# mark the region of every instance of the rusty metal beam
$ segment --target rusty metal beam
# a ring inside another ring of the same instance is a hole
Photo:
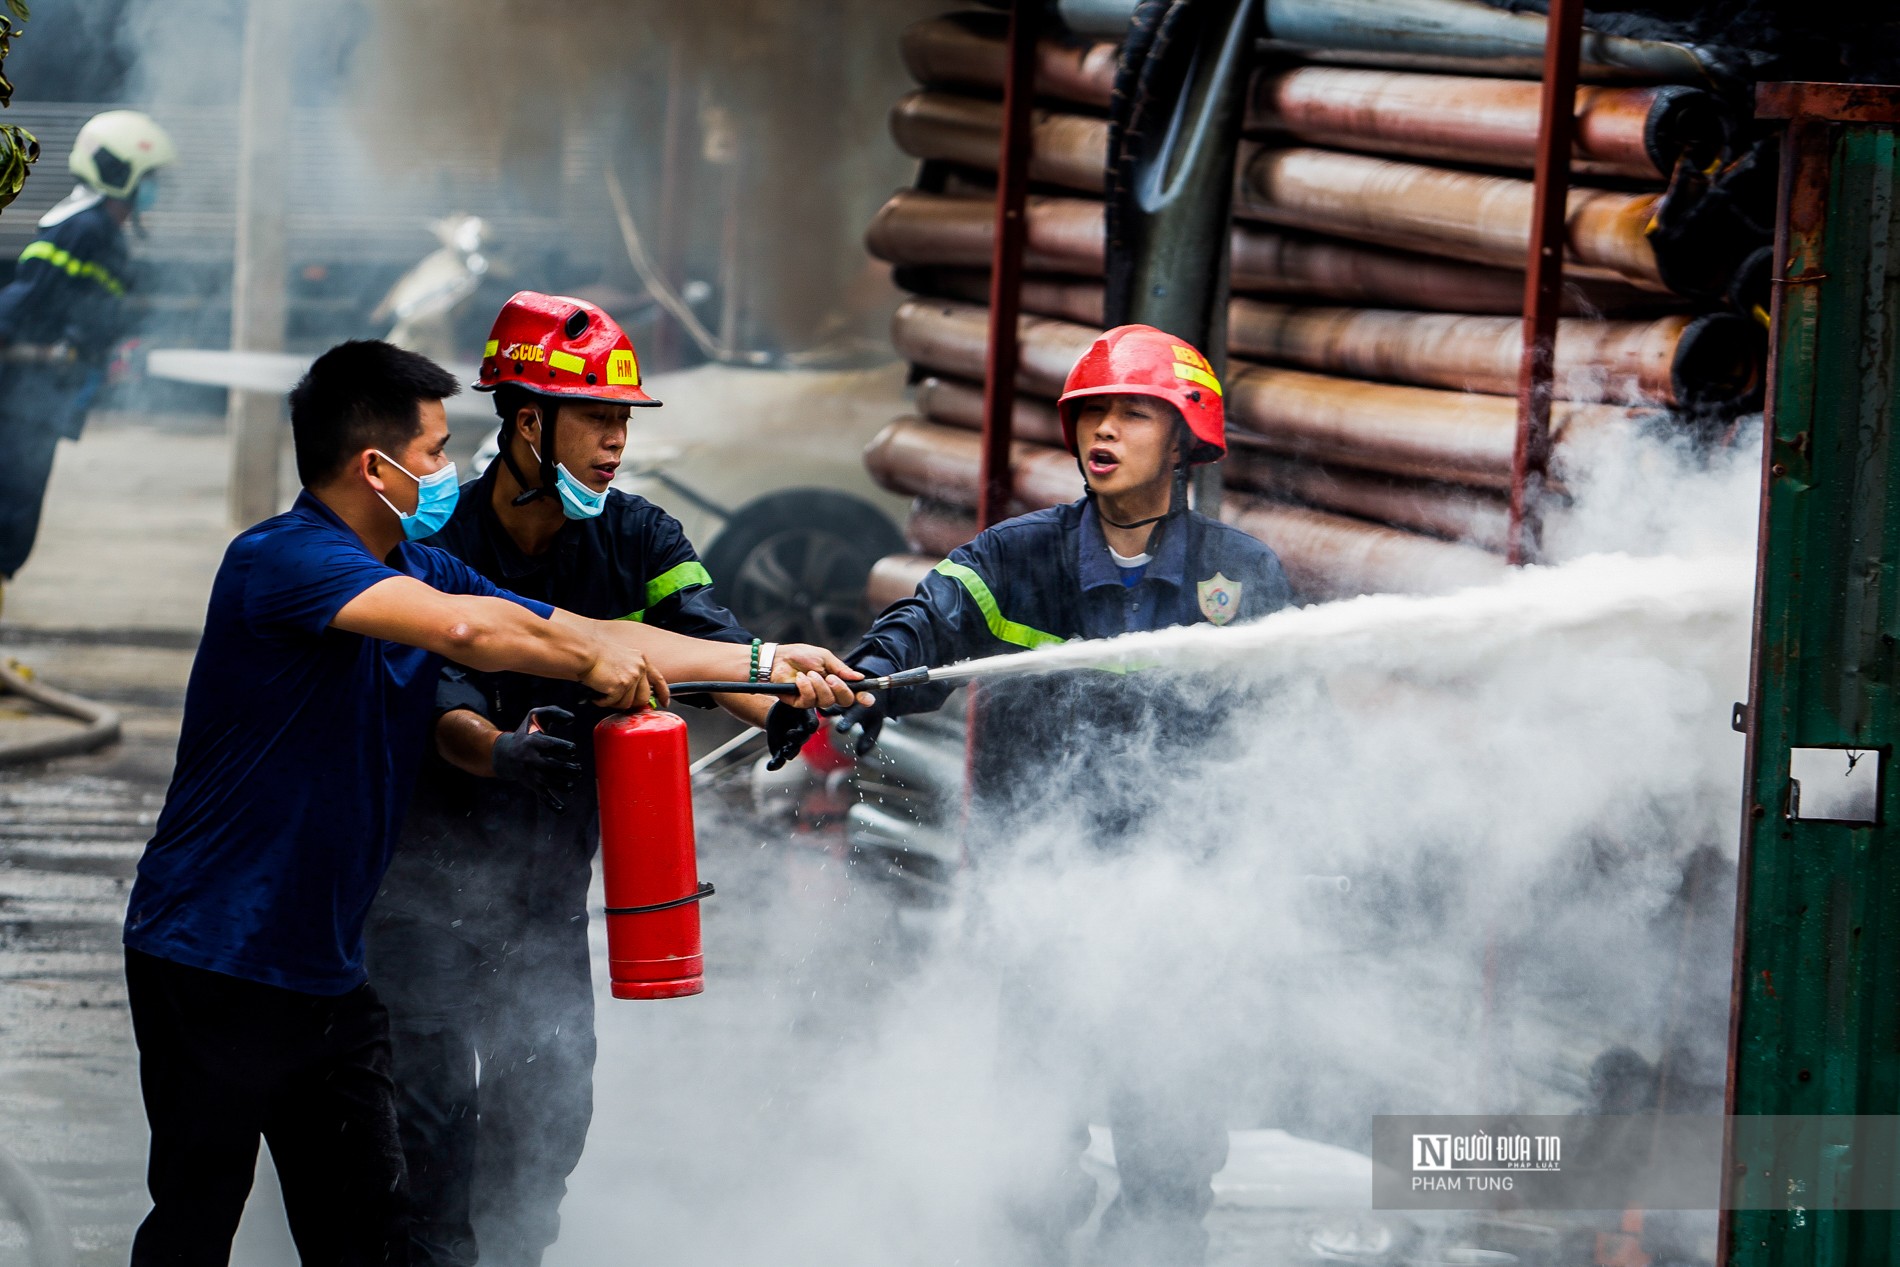
[[[1229,308],[1229,348],[1235,355],[1329,373],[1503,395],[1516,394],[1522,381],[1523,318],[1289,304],[1237,298]],[[1766,347],[1759,325],[1731,314],[1674,315],[1647,321],[1566,319],[1557,323],[1551,394],[1558,399],[1691,407],[1731,405],[1759,387]]]
[[[917,22],[903,32],[900,53],[913,79],[924,86],[1000,91],[1008,73],[1008,46],[1001,14],[963,13]],[[1043,37],[1037,44],[1035,86],[1037,95],[1107,109],[1111,96],[1120,44],[1108,40],[1084,41]]]
[[[980,526],[987,528],[1005,517],[1010,494],[1010,456],[1013,406],[1019,355],[1017,323],[1026,228],[1025,204],[1031,144],[1031,120],[1037,40],[1034,17],[1040,8],[1031,0],[1014,0],[1010,8],[1007,33],[1008,65],[1003,107],[1004,119],[995,214],[995,251],[991,263],[988,343],[984,377],[982,484],[977,508]]]
[[[932,375],[919,382],[913,391],[917,411],[930,420],[971,430],[980,430],[982,418],[982,391],[981,384]],[[1053,403],[1019,393],[1012,418],[1014,436],[1022,441],[1059,447],[1064,442],[1058,415]]]
[[[1507,565],[1488,551],[1320,510],[1241,495],[1224,497],[1221,517],[1273,546],[1303,598],[1321,598],[1380,591],[1431,592],[1496,580]],[[886,487],[930,499],[915,509],[907,533],[924,554],[889,557],[874,569],[867,595],[878,608],[909,594],[937,557],[975,534],[976,522],[966,511],[977,473],[975,437],[966,432],[912,420],[899,420],[879,435],[867,452],[867,466]],[[1080,488],[1079,474],[1066,452],[1018,444],[1018,491],[1024,509],[1072,500]]]
[[[1236,213],[1245,218],[1397,248],[1504,267],[1520,268],[1536,238],[1537,199],[1534,181],[1303,146],[1272,148],[1249,141],[1242,146],[1244,173]],[[1581,275],[1621,281],[1666,294],[1668,288],[1647,230],[1664,196],[1656,193],[1573,187],[1567,197],[1569,265]]]
[[[1297,49],[1308,60],[1440,70],[1477,75],[1536,78],[1547,41],[1546,17],[1533,12],[1512,11],[1480,0],[1264,0],[1268,37]],[[1590,32],[1583,64],[1591,80],[1711,84],[1717,81],[1709,50],[1686,45]]]
[[[1231,444],[1406,477],[1509,490],[1516,425],[1515,401],[1508,397],[1373,382],[1236,362],[1228,380],[1226,397]],[[1641,411],[1615,405],[1560,402],[1553,409],[1552,430],[1559,453],[1566,438],[1588,432],[1617,436],[1634,434]]]
[[[890,132],[903,152],[919,159],[957,163],[978,170],[995,171],[1006,106],[953,93],[923,91],[906,94],[890,110]],[[1100,195],[1104,187],[1108,137],[1107,121],[1075,114],[1032,109],[1028,125],[1032,141],[1028,172],[1030,180]]]
[[[900,357],[942,373],[968,378],[983,378],[986,370],[985,341],[993,330],[987,311],[980,305],[912,297],[899,305],[892,322],[892,341]],[[1099,334],[1097,329],[1068,322],[1023,315],[1012,324],[1017,332],[1013,381],[1018,388],[1050,399],[1059,394],[1070,368]]]
[[[1280,559],[1298,596],[1307,600],[1341,598],[1363,593],[1394,592],[1440,592],[1493,583],[1507,570],[1505,562],[1489,552],[1306,507],[1298,507],[1249,496],[1231,494],[1224,499],[1221,518],[1269,545]]]
[[[1344,303],[1466,313],[1521,314],[1524,284],[1521,271],[1236,223],[1231,234],[1231,289],[1236,292],[1310,297]],[[900,190],[876,213],[865,237],[871,255],[901,267],[986,269],[994,248],[993,191],[978,197]],[[1100,278],[1103,271],[1103,205],[1086,198],[1036,195],[1026,199],[1027,233],[1023,266],[1031,273]],[[1563,290],[1567,315],[1612,314],[1681,306],[1679,299],[1617,282],[1567,277]],[[928,290],[979,303],[987,297],[987,279],[977,278],[978,290]]]
[[[879,484],[889,490],[960,506],[975,507],[981,487],[981,437],[964,429],[902,417],[887,425],[865,448],[865,468]],[[1007,516],[1075,500],[1083,495],[1083,478],[1073,458],[1060,448],[1018,442],[1012,446],[1003,470],[1010,482],[1004,506]]]
[[[1527,169],[1535,165],[1541,120],[1540,84],[1530,81],[1304,65],[1290,70],[1262,69],[1252,86],[1246,130],[1289,135],[1305,143],[1436,161]],[[1577,90],[1573,171],[1665,182],[1682,154],[1704,169],[1721,153],[1734,121],[1717,97],[1700,89],[1674,86],[1586,87]]]
[[[1277,457],[1258,450],[1238,447],[1229,452],[1225,475],[1228,485],[1311,506],[1501,552],[1508,540],[1508,503],[1496,493],[1464,486],[1404,479]]]
[[[1555,346],[1564,265],[1570,158],[1574,141],[1578,62],[1584,10],[1583,0],[1552,0],[1547,24],[1539,138],[1533,184],[1535,192],[1525,290],[1523,350],[1520,371],[1517,431],[1512,460],[1509,561],[1521,565],[1536,555],[1540,534],[1537,505],[1548,477],[1551,442],[1550,413],[1554,382]]]
[[[1236,297],[1227,307],[1227,349],[1234,356],[1344,376],[1514,396],[1520,382],[1523,318],[1281,303]],[[1690,408],[1726,407],[1749,397],[1760,387],[1766,343],[1759,325],[1731,314],[1675,314],[1647,321],[1564,319],[1558,323],[1554,394],[1557,399]],[[988,287],[981,272],[943,270],[915,280],[934,294],[964,301],[938,304],[922,297],[902,304],[894,323],[894,340],[906,356],[953,375],[973,378],[987,324],[979,303]],[[1059,387],[1063,358],[1080,352],[1103,319],[1102,291],[1099,285],[1056,278],[1025,277],[1021,286],[1023,358],[1019,387],[1047,395]]]
[[[1512,397],[1394,384],[1235,361],[1226,379],[1226,409],[1234,442],[1406,476],[1509,489],[1517,411]],[[893,324],[893,342],[904,359],[940,373],[969,380],[981,377],[987,318],[977,305],[914,298],[901,305]],[[1039,317],[1021,316],[1018,388],[1046,400],[1058,394],[1069,367],[1096,335],[1090,327]],[[1556,436],[1587,429],[1631,430],[1643,410],[1608,404],[1561,402],[1552,411],[1551,431]]]
[[[1892,85],[1789,81],[1759,84],[1756,99],[1756,118],[1768,120],[1821,121],[1836,123],[1860,123],[1889,124],[1900,123],[1900,98]]]

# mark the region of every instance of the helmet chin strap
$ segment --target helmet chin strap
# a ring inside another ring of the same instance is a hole
[[[504,433],[500,447],[500,455],[516,482],[525,489],[511,501],[513,506],[522,506],[544,496],[553,496],[556,484],[552,458],[553,451],[553,410],[540,405],[537,409],[541,422],[543,443],[540,447],[539,464],[540,485],[529,487],[512,453],[508,435]]]
[[[1085,497],[1094,507],[1097,517],[1104,523],[1122,530],[1130,530],[1155,524],[1182,514],[1187,510],[1186,488],[1187,480],[1187,463],[1183,460],[1176,463],[1172,473],[1169,508],[1161,514],[1128,523],[1119,522],[1107,516],[1094,488],[1088,481],[1086,467],[1078,453],[1077,464],[1085,485]]]

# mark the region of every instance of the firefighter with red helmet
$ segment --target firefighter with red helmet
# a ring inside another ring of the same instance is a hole
[[[1226,625],[1263,616],[1289,602],[1289,582],[1266,544],[1187,507],[1187,470],[1225,453],[1222,387],[1207,360],[1189,343],[1146,325],[1125,325],[1103,333],[1074,365],[1058,403],[1064,438],[1084,474],[1085,497],[999,523],[951,553],[918,587],[880,616],[846,661],[871,677],[1061,642],[1192,624]],[[1009,1117],[1026,1134],[1042,1133],[1047,1148],[1024,1181],[1019,1211],[1033,1251],[1042,1261],[1067,1261],[1062,1242],[1093,1205],[1094,1184],[1077,1164],[1087,1141],[1087,1105],[1075,1094],[1078,1082],[1107,1093],[1121,1188],[1102,1222],[1099,1261],[1151,1266],[1202,1262],[1212,1177],[1225,1162],[1227,1135],[1217,1101],[1196,1087],[1194,1052],[1163,1064],[1077,1070],[1091,1056],[1059,1056],[1067,1048],[1098,1052],[1114,1044],[1060,1035],[1061,992],[1025,970],[1005,992],[1004,1054],[1018,1095]],[[1080,805],[1096,844],[1126,846],[1160,808],[1145,780],[1128,778],[1127,761],[1139,741],[1159,755],[1204,741],[1221,709],[1136,674],[1109,682],[1072,674],[983,686],[971,772],[974,823],[1030,805]],[[876,740],[885,715],[936,709],[953,687],[927,685],[900,689],[848,709],[839,727],[859,726],[861,755]]]
[[[509,673],[487,674],[449,667],[437,693],[436,759],[427,763],[368,929],[369,976],[390,1012],[400,1125],[410,1182],[412,1256],[417,1263],[533,1267],[557,1234],[566,1178],[579,1159],[590,1119],[595,1047],[586,901],[599,826],[589,734],[604,714],[574,685]],[[779,662],[803,669],[823,663],[819,648],[761,643],[715,600],[709,576],[677,520],[645,499],[611,488],[634,411],[660,405],[644,391],[638,357],[628,337],[606,312],[582,300],[521,291],[503,307],[487,340],[475,390],[492,393],[500,421],[499,458],[463,489],[453,516],[429,542],[516,591],[596,619],[638,621],[697,638],[750,645],[754,678],[765,681]],[[748,723],[766,726],[775,758],[788,758],[805,736],[787,733],[792,709],[768,718],[768,698],[730,694],[715,701]],[[851,691],[834,676],[828,705],[852,703]]]

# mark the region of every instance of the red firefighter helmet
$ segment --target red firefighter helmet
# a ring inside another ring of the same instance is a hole
[[[610,316],[593,304],[573,298],[521,290],[503,306],[487,339],[475,391],[492,391],[504,383],[514,383],[539,394],[562,398],[595,400],[632,406],[657,406],[662,403],[643,392],[638,358],[628,336]]]
[[[1100,335],[1072,368],[1057,403],[1066,446],[1072,454],[1077,452],[1076,421],[1079,401],[1087,397],[1114,394],[1145,396],[1165,401],[1179,412],[1196,441],[1187,460],[1196,464],[1219,460],[1226,452],[1222,388],[1208,361],[1190,344],[1151,326],[1132,324],[1116,327]]]

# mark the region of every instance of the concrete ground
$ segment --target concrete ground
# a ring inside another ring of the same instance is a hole
[[[865,1009],[903,980],[917,932],[883,887],[862,881],[832,842],[766,837],[707,806],[701,808],[702,871],[721,886],[707,913],[708,991],[700,998],[648,1005],[607,999],[596,954],[601,1043],[595,1123],[548,1267],[636,1257],[651,1264],[855,1262],[876,1231],[903,1261],[935,1261],[916,1241],[939,1215],[897,1168],[881,1174],[877,1158],[932,1168],[938,1127],[961,1111],[927,1069],[945,1060],[923,1035],[901,1039],[893,1057],[863,1065]],[[0,623],[0,654],[29,664],[45,681],[120,709],[124,740],[100,754],[0,769],[0,1143],[38,1177],[71,1225],[81,1267],[124,1263],[144,1201],[145,1134],[117,943],[127,886],[169,780],[187,674],[211,579],[230,533],[224,522],[225,441],[218,420],[100,418],[58,457],[39,549],[8,591]],[[1296,1221],[1282,1212],[1221,1206],[1211,1219],[1216,1263],[1278,1263]],[[294,1262],[267,1161],[233,1256],[244,1267]],[[0,695],[0,743],[67,724]],[[0,1209],[0,1263],[22,1261],[24,1234]],[[695,725],[701,746],[722,737],[716,721]],[[946,1041],[970,1042],[959,1017]]]
[[[0,656],[28,666],[42,681],[116,708],[123,720],[123,740],[100,753],[23,766],[0,766],[0,1142],[37,1176],[69,1223],[81,1267],[123,1263],[143,1212],[144,1125],[117,936],[132,871],[158,813],[173,762],[185,686],[212,577],[230,534],[224,523],[226,444],[220,419],[185,417],[143,419],[95,414],[81,442],[60,445],[36,551],[7,590],[0,614]],[[0,693],[0,745],[65,729],[73,724]],[[0,1219],[0,1262],[17,1261],[25,1234],[17,1224]]]
[[[182,646],[196,642],[213,576],[231,533],[225,523],[227,448],[221,419],[178,416],[147,420],[103,413],[92,418],[80,442],[60,444],[36,550],[6,590],[0,625],[8,630],[83,631],[94,639],[135,632],[143,642],[164,634]]]

